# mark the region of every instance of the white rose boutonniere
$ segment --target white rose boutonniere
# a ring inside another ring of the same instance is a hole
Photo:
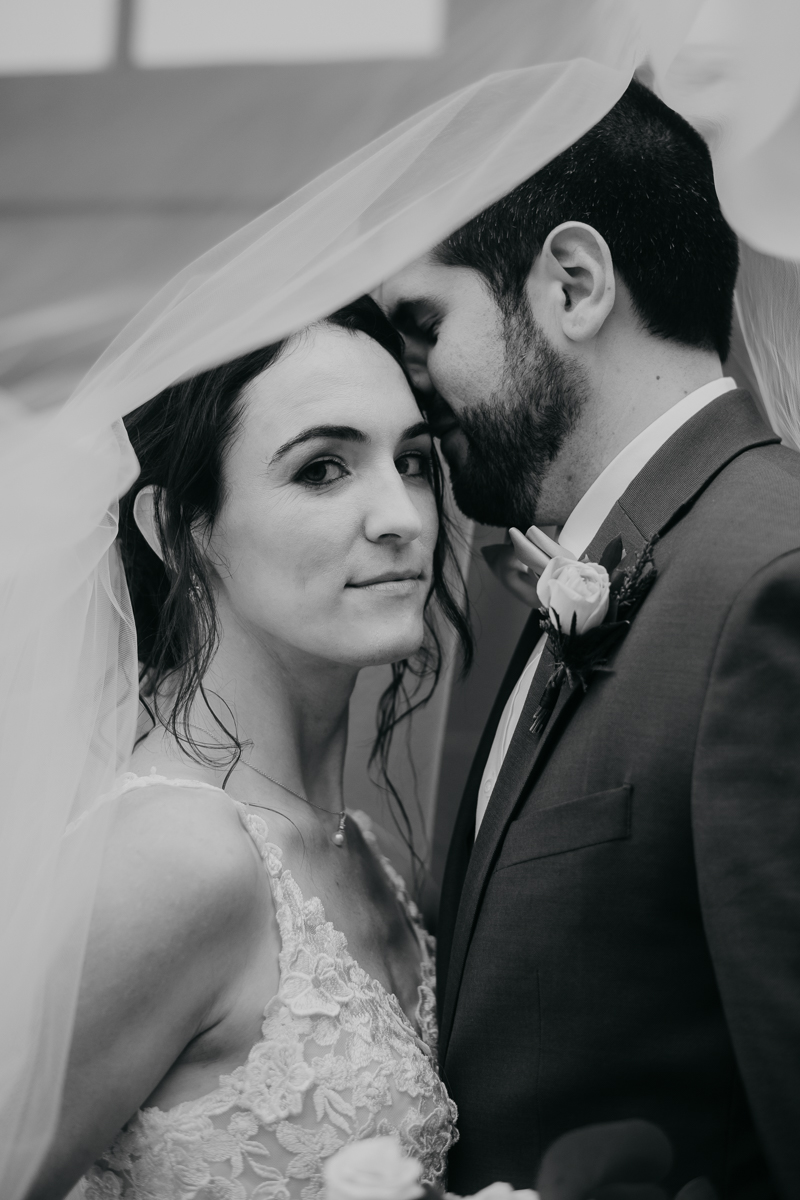
[[[616,537],[606,548],[598,563],[579,561],[566,555],[556,554],[548,560],[537,583],[537,596],[542,606],[539,610],[539,629],[547,636],[553,659],[553,668],[533,717],[530,732],[540,737],[554,712],[564,681],[573,689],[578,685],[585,692],[594,673],[606,669],[608,658],[616,643],[625,636],[635,614],[655,582],[657,574],[653,561],[653,549],[658,537],[648,540],[630,568],[623,567],[624,550],[621,537]],[[528,536],[535,532],[539,541],[544,540],[540,531],[529,530]]]
[[[551,621],[565,634],[581,635],[601,624],[605,618],[609,608],[610,598],[610,581],[608,571],[600,564],[580,562],[562,557],[553,557],[538,580],[537,593],[543,607],[548,610]]]
[[[355,1141],[343,1147],[325,1162],[324,1173],[327,1200],[417,1200],[426,1192],[420,1182],[421,1164],[415,1159],[404,1155],[397,1138],[388,1136]]]

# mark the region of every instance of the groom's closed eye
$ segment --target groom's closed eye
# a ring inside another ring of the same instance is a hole
[[[402,301],[395,306],[390,315],[390,319],[397,330],[405,337],[411,340],[431,345],[435,343],[440,314],[433,306],[426,302],[418,301]]]

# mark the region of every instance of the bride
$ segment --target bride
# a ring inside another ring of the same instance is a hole
[[[363,298],[284,342],[257,350],[165,390],[125,419],[142,471],[121,505],[119,540],[130,588],[143,667],[142,692],[152,719],[120,784],[90,931],[58,1130],[29,1200],[61,1197],[83,1175],[77,1194],[90,1199],[316,1197],[324,1159],[349,1140],[395,1131],[433,1184],[442,1179],[456,1114],[437,1073],[431,944],[400,878],[379,852],[366,819],[346,810],[342,787],[349,698],[362,666],[397,663],[384,703],[379,752],[401,714],[403,673],[436,670],[432,620],[437,607],[468,647],[469,632],[444,578],[448,545],[442,515],[442,478],[431,439],[400,364],[401,342],[372,300]]]

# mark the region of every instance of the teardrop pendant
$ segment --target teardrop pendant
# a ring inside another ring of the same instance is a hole
[[[339,815],[339,823],[337,831],[333,836],[333,841],[336,846],[340,847],[344,845],[345,838],[344,831],[346,820],[346,812],[342,811]]]

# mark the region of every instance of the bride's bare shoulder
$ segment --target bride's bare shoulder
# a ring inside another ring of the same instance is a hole
[[[243,826],[235,805],[227,795],[213,788],[153,782],[143,786],[131,786],[116,801],[101,874],[99,902],[125,914],[126,923],[139,919],[147,924],[176,925],[208,935],[238,921],[250,926],[256,897],[264,891],[265,875],[255,846]]]
[[[67,1089],[70,1127],[93,1129],[98,1153],[135,1109],[142,1105],[194,1040],[211,1029],[217,1029],[217,1045],[238,1044],[227,1019],[237,1008],[242,987],[259,949],[263,952],[257,984],[270,996],[271,975],[263,969],[264,959],[277,963],[279,949],[268,879],[255,846],[239,820],[236,807],[225,794],[205,787],[184,787],[150,782],[130,788],[113,801],[82,977]]]

